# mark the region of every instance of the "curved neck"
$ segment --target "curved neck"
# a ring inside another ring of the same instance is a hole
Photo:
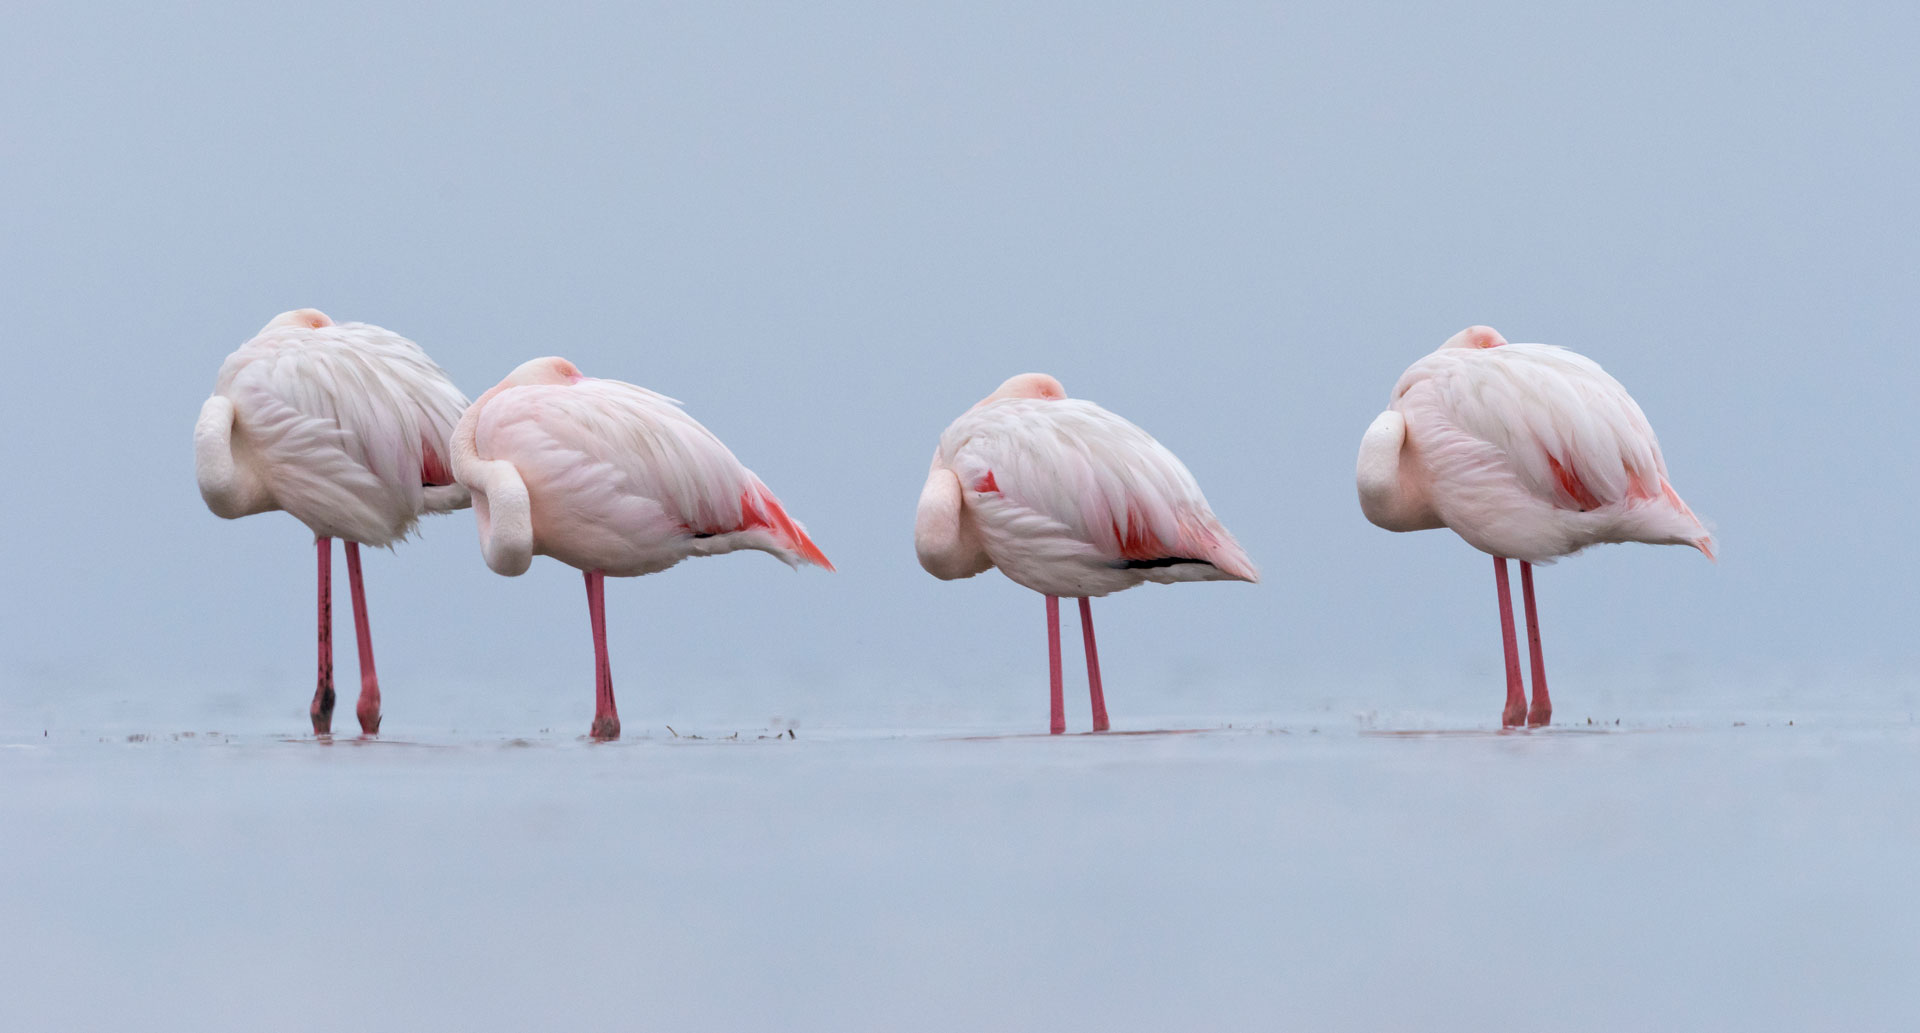
[[[275,509],[275,503],[252,464],[234,457],[232,436],[235,412],[231,399],[215,394],[205,402],[195,428],[195,456],[196,478],[203,498],[211,511],[221,517],[230,519]]]
[[[528,569],[534,551],[530,498],[525,483],[511,462],[482,459],[477,452],[477,425],[483,406],[502,389],[498,385],[482,394],[463,414],[450,440],[452,471],[456,481],[470,491],[483,554],[489,568],[505,576],[517,576]]]
[[[477,424],[483,406],[499,392],[502,386],[497,386],[489,389],[467,407],[456,424],[449,445],[451,452],[450,461],[451,471],[458,482],[474,487],[462,473],[462,468],[481,461],[477,453]]]
[[[1371,523],[1391,531],[1412,531],[1446,526],[1432,507],[1416,462],[1409,462],[1406,453],[1406,428],[1404,416],[1390,409],[1376,418],[1363,437],[1356,467],[1356,480],[1361,508]]]

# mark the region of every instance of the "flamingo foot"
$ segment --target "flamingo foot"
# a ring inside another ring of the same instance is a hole
[[[329,735],[331,730],[331,721],[336,699],[336,695],[331,685],[322,683],[318,688],[310,708],[310,717],[315,735]]]
[[[378,735],[382,719],[379,696],[376,688],[370,700],[364,693],[357,706],[356,713],[364,735]]]
[[[1502,724],[1503,728],[1513,728],[1524,727],[1529,724],[1529,715],[1524,703],[1509,702],[1503,711]]]
[[[621,733],[620,723],[616,715],[600,715],[595,718],[590,733],[591,738],[597,741],[608,741],[617,740]]]
[[[1537,702],[1527,714],[1526,723],[1528,727],[1544,727],[1550,724],[1551,712],[1551,703]]]

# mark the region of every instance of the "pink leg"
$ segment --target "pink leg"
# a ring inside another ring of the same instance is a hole
[[[1093,730],[1097,732],[1109,731],[1110,725],[1103,692],[1089,598],[1081,597],[1079,603],[1087,665],[1092,714]]]
[[[594,641],[596,672],[596,712],[590,733],[592,738],[603,741],[617,739],[620,734],[620,724],[615,706],[606,641],[604,607],[604,577],[600,571],[589,571],[584,573],[590,612],[590,619]]]
[[[1522,590],[1527,626],[1531,666],[1532,705],[1527,717],[1527,723],[1531,728],[1549,725],[1552,708],[1547,685],[1535,600],[1531,564],[1522,560],[1520,564]]]
[[[1065,730],[1060,633],[1059,629],[1058,598],[1050,595],[1046,597],[1050,674],[1050,734],[1062,734]]]
[[[371,642],[369,620],[363,589],[358,543],[346,540],[344,547],[349,575],[351,599],[354,613],[361,684],[361,690],[357,708],[357,715],[364,734],[373,735],[378,733],[381,721],[380,694]]]
[[[333,683],[333,665],[331,605],[331,538],[322,536],[315,539],[318,575],[318,667],[317,686],[310,710],[312,726],[316,735],[330,734],[332,712],[335,704],[335,693]]]
[[[1507,681],[1507,700],[1503,715],[1503,727],[1518,727],[1524,725],[1526,719],[1527,703],[1521,678],[1514,621],[1510,596],[1507,560],[1501,556],[1494,559]]]

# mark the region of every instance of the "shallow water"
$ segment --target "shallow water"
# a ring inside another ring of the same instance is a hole
[[[1680,715],[1504,735],[1450,714],[1316,715],[1240,724],[1116,721],[1137,735],[1032,735],[1029,722],[873,730],[649,725],[618,745],[592,745],[568,734],[399,736],[326,742],[274,731],[11,731],[1,737],[0,967],[10,1028],[275,1029],[1203,1029],[1897,1029],[1920,1023],[1912,973],[1920,970],[1920,730],[1909,713],[1795,711]]]

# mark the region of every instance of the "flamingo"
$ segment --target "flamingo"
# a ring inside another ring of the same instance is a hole
[[[1389,409],[1376,418],[1363,436],[1356,473],[1361,509],[1372,523],[1393,532],[1449,527],[1469,544],[1493,556],[1507,684],[1502,727],[1547,726],[1551,715],[1531,569],[1599,543],[1636,542],[1692,546],[1713,560],[1714,538],[1672,487],[1654,430],[1625,388],[1593,361],[1566,348],[1534,343],[1509,343],[1493,328],[1472,325],[1408,368],[1394,388]],[[1526,619],[1533,695],[1530,707],[1523,690],[1508,577],[1508,558],[1518,559]]]
[[[796,569],[804,562],[832,571],[832,564],[758,477],[740,463],[715,435],[687,414],[675,400],[626,382],[587,377],[562,357],[529,360],[480,397],[459,421],[452,440],[453,476],[472,493],[483,558],[492,571],[510,577],[526,572],[535,553],[547,555],[583,571],[595,654],[596,711],[589,735],[597,741],[617,739],[620,733],[605,636],[604,576],[635,576],[664,571],[686,558],[750,549],[768,552]]]
[[[313,530],[318,570],[318,679],[309,715],[316,735],[330,734],[334,701],[331,629],[331,539],[344,539],[362,685],[356,712],[364,734],[377,734],[381,723],[380,695],[361,574],[358,545],[388,547],[410,534],[422,514],[447,512],[468,506],[468,492],[454,483],[445,459],[452,428],[467,404],[466,398],[417,344],[380,327],[362,323],[335,324],[317,309],[298,309],[277,316],[224,361],[195,426],[196,475],[203,499],[214,514],[227,519],[284,509]]]
[[[1255,565],[1211,511],[1195,479],[1177,457],[1138,426],[1092,402],[1068,398],[1059,380],[1042,373],[1015,375],[953,422],[941,435],[917,509],[914,541],[920,564],[938,579],[966,579],[995,566],[1012,581],[1044,595],[1049,652],[1050,734],[1065,732],[1058,599],[1078,598],[1094,730],[1109,730],[1089,600],[1151,581],[1163,583],[1218,580],[1258,581]]]

